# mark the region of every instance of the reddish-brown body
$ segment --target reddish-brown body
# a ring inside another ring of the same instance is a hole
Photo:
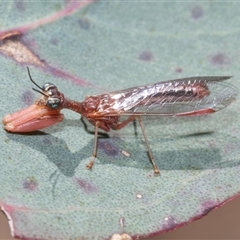
[[[91,123],[94,125],[98,122],[98,127],[108,132],[111,129],[115,129],[115,126],[118,124],[119,116],[104,116],[101,111],[97,110],[100,108],[104,109],[108,107],[109,107],[109,103],[105,102],[104,104],[104,100],[99,97],[88,96],[90,97],[86,97],[84,101],[82,103],[82,116],[86,118]],[[115,112],[114,112],[115,114],[117,113]]]
[[[209,95],[209,91],[207,86],[202,84],[192,84],[188,86],[180,86],[174,87],[174,86],[166,91],[163,84],[162,90],[157,92],[153,97],[151,95],[147,97],[142,99],[138,99],[138,102],[134,104],[134,106],[129,105],[124,108],[118,106],[117,102],[123,102],[132,95],[132,89],[129,89],[125,92],[120,93],[116,92],[94,96],[87,96],[81,104],[81,109],[79,113],[94,125],[98,122],[98,127],[106,131],[110,131],[110,129],[117,130],[122,125],[118,122],[121,115],[129,115],[131,116],[144,115],[147,113],[141,112],[136,112],[131,111],[131,108],[143,106],[157,104],[160,100],[163,105],[165,101],[166,102],[170,102],[179,101],[185,102],[194,99],[201,99]],[[115,96],[119,95],[116,102]],[[184,115],[191,114],[192,113],[184,113]],[[205,110],[200,113],[205,114],[204,113]],[[127,111],[125,108],[128,108]]]
[[[63,120],[63,116],[60,112],[64,107],[79,113],[91,123],[95,126],[95,137],[93,155],[94,158],[96,157],[97,147],[98,128],[108,131],[121,129],[134,119],[138,119],[141,127],[148,150],[150,159],[153,165],[155,174],[159,174],[159,170],[154,161],[141,118],[143,116],[193,116],[211,113],[222,109],[230,104],[237,95],[238,91],[233,85],[222,82],[231,77],[196,77],[180,79],[158,83],[150,85],[141,86],[94,96],[87,96],[82,103],[66,98],[63,93],[59,92],[56,86],[50,83],[46,83],[41,89],[32,79],[29,72],[30,79],[41,91],[34,89],[42,94],[42,97],[37,100],[33,105],[28,108],[6,116],[3,120],[4,127],[7,131],[14,132],[24,132],[37,130],[57,123]],[[91,169],[95,159],[86,166]],[[125,120],[120,121],[121,116],[126,116]]]

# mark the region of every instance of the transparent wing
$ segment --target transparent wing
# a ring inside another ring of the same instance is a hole
[[[229,76],[223,77],[195,77],[173,80],[139,87],[131,88],[120,91],[116,91],[108,94],[100,95],[101,101],[98,110],[101,116],[137,115],[168,115],[172,116],[177,115],[192,115],[208,113],[218,111],[226,107],[234,100],[238,93],[238,89],[234,86],[222,81],[229,79]]]

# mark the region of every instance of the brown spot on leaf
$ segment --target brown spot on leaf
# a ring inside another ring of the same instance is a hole
[[[38,56],[35,54],[25,45],[18,39],[7,38],[6,40],[2,41],[2,43],[0,46],[0,52],[4,55],[8,57],[12,58],[19,63],[37,65],[35,66],[44,67],[44,63],[40,60]]]
[[[175,72],[178,73],[182,73],[183,69],[179,67],[175,69]]]
[[[113,143],[112,140],[106,139],[99,139],[98,142],[98,148],[103,150],[105,154],[109,155],[110,156],[114,157],[118,155],[119,155],[120,151]]]
[[[168,230],[173,229],[176,225],[177,227],[177,222],[174,217],[170,216],[168,217],[166,217],[164,218],[165,222],[163,225],[163,227],[165,231]]]
[[[27,90],[25,91],[24,91],[21,97],[21,99],[24,104],[24,105],[28,106],[32,104],[33,104],[34,100],[34,95],[32,91],[28,90]]]
[[[197,19],[201,18],[203,15],[203,11],[202,7],[198,6],[194,6],[196,7],[192,8],[191,13],[192,18]]]
[[[75,181],[78,186],[86,193],[92,193],[97,192],[97,187],[94,186],[90,181],[80,178],[75,178]]]
[[[16,2],[15,0],[15,5],[17,9],[21,12],[24,12],[26,7],[25,4],[26,3],[22,0],[17,0]]]
[[[37,189],[38,185],[38,184],[34,177],[29,177],[25,180],[24,180],[23,184],[23,188],[26,190],[31,191],[35,191]]]
[[[21,36],[23,34],[19,31],[15,30],[10,30],[12,31],[8,31],[0,33],[0,39],[3,40],[8,38],[13,37]]]
[[[80,17],[82,18],[79,18],[78,23],[81,29],[88,30],[89,30],[90,26],[90,23],[88,19],[84,18]]]
[[[153,60],[153,54],[149,51],[144,51],[140,53],[138,58],[141,60],[145,61],[149,61]]]
[[[212,64],[218,66],[222,67],[228,65],[229,65],[230,61],[230,60],[227,55],[226,55],[223,53],[218,53],[214,55],[213,55],[210,60]]]

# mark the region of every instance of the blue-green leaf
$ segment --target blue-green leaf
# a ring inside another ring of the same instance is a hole
[[[94,140],[94,136],[85,130],[78,114],[64,109],[65,120],[56,126],[28,134],[12,134],[0,129],[1,162],[0,179],[0,205],[11,220],[10,225],[13,236],[30,239],[106,239],[119,236],[124,233],[130,238],[145,237],[174,229],[203,216],[240,193],[240,163],[239,98],[233,103],[227,108],[209,117],[197,117],[193,120],[185,119],[167,119],[161,118],[146,122],[146,130],[156,162],[161,170],[161,176],[154,177],[140,129],[132,124],[117,132],[110,133],[111,138],[100,138],[98,146],[98,157],[91,172],[85,166],[91,159]],[[81,101],[88,95],[182,77],[201,75],[234,75],[230,82],[240,88],[239,73],[239,59],[236,52],[239,44],[239,3],[163,2],[105,1],[87,2],[83,5],[81,1],[34,2],[20,1],[7,1],[0,6],[2,27],[0,51],[1,77],[1,117],[32,104],[39,94],[31,90],[32,86],[27,74],[26,66],[29,66],[33,78],[40,86],[48,81],[54,83],[67,96],[75,100]]]

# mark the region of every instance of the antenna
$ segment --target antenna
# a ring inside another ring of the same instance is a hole
[[[30,79],[34,84],[35,85],[40,89],[43,91],[43,90],[32,78],[30,72],[29,67],[27,67],[28,74]],[[33,90],[47,97],[49,96],[45,94],[37,89],[33,88],[32,87]]]

